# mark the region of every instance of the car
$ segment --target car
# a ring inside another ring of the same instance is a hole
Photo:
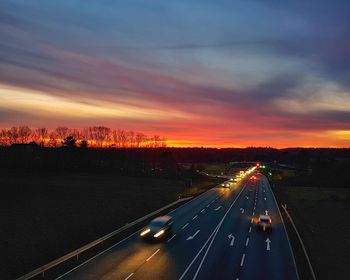
[[[231,187],[229,183],[222,183],[221,186],[223,188],[230,188]]]
[[[265,211],[265,213],[260,215],[259,216],[257,219],[257,226],[258,230],[269,231],[271,230],[272,226],[272,220],[268,213],[268,211]]]
[[[249,178],[254,181],[258,178],[254,175]]]
[[[140,237],[146,239],[157,239],[159,240],[163,238],[168,235],[171,231],[173,226],[173,221],[172,217],[168,216],[161,216],[152,220],[148,225],[148,226],[143,229],[140,233]]]
[[[237,183],[238,182],[238,178],[230,178],[230,182],[233,183]]]

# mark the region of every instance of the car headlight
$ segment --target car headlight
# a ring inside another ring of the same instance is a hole
[[[164,232],[164,230],[162,230],[160,231],[153,236],[156,238],[157,238],[163,234]]]
[[[150,232],[150,229],[147,229],[143,231],[140,233],[140,236],[143,236]]]

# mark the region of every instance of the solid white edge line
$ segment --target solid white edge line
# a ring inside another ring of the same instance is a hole
[[[220,222],[213,231],[202,247],[198,252],[195,257],[194,257],[189,265],[188,265],[186,269],[180,277],[179,280],[182,280],[185,276],[188,271],[196,260],[203,250],[209,241],[215,233],[218,228]],[[235,202],[241,194],[245,188],[247,184],[247,182],[245,185],[237,196],[233,203],[235,203]]]
[[[124,280],[128,280],[129,278],[133,276],[134,273],[132,273],[128,275]]]
[[[147,262],[156,254],[160,251],[160,248],[156,250],[151,256],[146,259],[146,263]]]
[[[75,267],[68,271],[56,278],[54,279],[56,280],[60,279],[64,277],[75,270],[81,267],[87,263],[91,261],[116,246],[128,239],[143,230],[141,229],[137,231],[130,235],[113,245],[106,249],[94,256],[87,260]]]
[[[193,278],[193,280],[195,280],[197,277],[203,264],[208,253],[210,249],[212,244],[214,241],[216,236],[220,229],[220,228],[229,212],[238,199],[245,188],[246,188],[247,184],[246,183],[240,192],[232,203],[229,208],[226,212],[223,217],[220,221],[210,243],[209,244],[207,249],[201,261]]]
[[[139,229],[141,230],[138,230],[121,240],[115,244],[114,244],[101,252],[85,261],[77,266],[73,268],[56,278],[54,279],[56,280],[60,279],[77,269],[81,267],[94,259],[108,251],[126,240],[138,233],[143,229]],[[181,208],[195,200],[207,194],[211,191],[215,189],[213,188],[212,188],[196,197],[192,199],[190,199],[186,202],[177,207],[173,210],[167,213],[167,215],[168,215],[173,212],[176,211]]]
[[[268,187],[271,193],[275,203],[278,210],[279,215],[282,222],[285,233],[286,237],[287,235],[287,240],[289,245],[292,256],[293,261],[295,269],[297,276],[298,279],[300,280],[299,274],[295,259],[294,254],[290,241],[285,225],[282,215],[279,208],[278,204],[269,182],[268,183]],[[266,180],[268,179],[264,176],[266,179]]]
[[[245,246],[248,246],[249,241],[249,237],[247,237],[246,241]]]

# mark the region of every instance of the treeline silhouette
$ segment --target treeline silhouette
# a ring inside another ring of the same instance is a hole
[[[68,146],[72,147],[76,146],[87,147],[95,147],[138,148],[144,147],[153,148],[166,147],[166,139],[157,135],[149,136],[143,133],[119,129],[113,130],[108,127],[102,126],[96,126],[79,129],[73,129],[61,126],[51,130],[44,127],[36,128],[31,128],[27,126],[20,126],[18,127],[4,128],[0,130],[0,145],[5,146],[20,144],[27,144],[33,142],[43,147],[53,147]]]
[[[7,169],[35,171],[70,171],[120,174],[125,175],[175,177],[183,175],[183,164],[191,165],[197,169],[200,163],[217,162],[229,163],[236,162],[266,162],[272,164],[287,164],[305,178],[310,169],[322,180],[331,182],[334,178],[347,177],[347,171],[350,167],[350,149],[324,149],[319,148],[311,149],[300,148],[286,149],[260,148],[229,148],[225,149],[203,148],[96,148],[72,147],[68,145],[54,148],[50,147],[43,147],[34,143],[29,144],[15,144],[11,146],[0,146],[0,168]]]

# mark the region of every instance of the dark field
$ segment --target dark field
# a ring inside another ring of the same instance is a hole
[[[185,190],[185,183],[179,180],[175,180],[107,175],[56,173],[41,172],[37,174],[31,173],[0,170],[1,201],[1,227],[0,231],[1,271],[2,278],[19,276],[96,239],[124,225],[177,199]],[[214,186],[217,179],[203,179],[203,186]],[[196,189],[200,182],[195,182]]]
[[[317,279],[350,279],[350,268],[349,264],[350,256],[350,222],[348,214],[350,211],[350,189],[338,188],[320,188],[306,187],[288,186],[280,185],[275,188],[280,198],[280,202],[287,204],[287,208],[291,215],[300,233],[314,269]]]

